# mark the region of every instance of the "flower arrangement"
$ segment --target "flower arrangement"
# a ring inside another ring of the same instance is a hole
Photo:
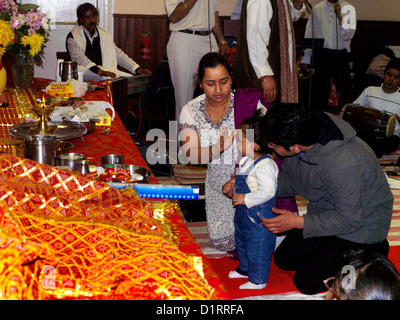
[[[50,28],[50,21],[47,15],[38,10],[38,6],[33,4],[22,4],[18,3],[13,0],[0,0],[0,54],[5,51],[10,53],[12,56],[28,54],[34,59],[35,64],[40,65],[41,67],[45,44],[48,40]]]

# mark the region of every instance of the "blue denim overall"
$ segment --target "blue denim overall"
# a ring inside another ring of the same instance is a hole
[[[277,216],[272,211],[272,207],[274,207],[276,198],[276,193],[273,198],[262,204],[249,209],[244,205],[236,206],[235,216],[234,220],[235,226],[236,250],[240,262],[236,271],[244,275],[248,275],[249,281],[255,284],[263,284],[267,282],[269,273],[272,255],[274,251],[276,240],[276,235],[270,232],[262,223],[260,218],[271,218]],[[235,192],[245,194],[251,192],[246,182],[247,177],[256,164],[267,157],[271,158],[268,154],[256,160],[253,165],[248,168],[245,173],[236,175],[235,182]]]

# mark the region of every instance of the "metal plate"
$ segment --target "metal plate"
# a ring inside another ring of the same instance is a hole
[[[79,138],[86,134],[87,128],[83,125],[79,123],[75,122],[66,123],[64,122],[52,122],[50,121],[46,123],[50,127],[56,127],[54,133],[57,140],[66,140]],[[38,126],[38,122],[24,122],[19,124],[14,125],[9,128],[9,134],[13,137],[19,139],[23,139],[27,136],[34,135],[32,128],[36,128]]]
[[[129,187],[133,188],[137,183],[147,183],[150,181],[151,175],[151,171],[142,167],[136,165],[122,164],[116,164],[115,167],[116,171],[117,170],[121,168],[130,171],[131,175],[138,174],[144,177],[142,178],[144,179],[129,183],[127,182],[105,182],[109,185],[117,189],[121,190]],[[105,167],[105,164],[101,166]]]

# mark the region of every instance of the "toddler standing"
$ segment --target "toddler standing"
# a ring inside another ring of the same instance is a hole
[[[276,236],[263,226],[260,218],[271,218],[277,216],[271,211],[275,204],[277,189],[277,179],[279,171],[263,134],[260,122],[262,115],[260,111],[256,111],[255,115],[243,121],[237,135],[238,149],[243,156],[240,162],[234,185],[235,190],[232,195],[233,179],[229,180],[223,187],[223,192],[227,195],[231,194],[233,204],[236,208],[234,221],[235,226],[236,249],[239,260],[239,266],[228,274],[230,278],[248,278],[248,282],[238,288],[243,289],[261,289],[265,287],[268,279],[272,255],[275,247]]]

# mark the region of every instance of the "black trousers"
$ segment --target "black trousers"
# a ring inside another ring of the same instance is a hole
[[[323,280],[336,275],[337,272],[341,270],[345,262],[344,254],[350,250],[364,249],[380,253],[387,257],[389,250],[389,245],[386,239],[381,243],[370,245],[366,245],[345,240],[334,236],[316,237],[304,239],[301,230],[294,229],[288,232],[286,237],[275,251],[274,256],[275,264],[281,269],[285,270],[296,271],[293,280],[296,287],[302,294],[316,294],[327,290],[323,282]]]
[[[330,79],[332,78],[337,91],[339,106],[341,107],[350,102],[351,96],[351,85],[350,76],[349,55],[346,50],[332,50],[323,48],[315,51],[315,72],[312,78],[311,89],[312,89],[311,96],[311,102],[310,104],[311,108],[322,110],[327,106],[330,93]]]
[[[375,153],[378,158],[381,158],[384,154],[388,154],[394,152],[398,150],[400,145],[400,137],[397,135],[393,135],[391,136],[386,138],[380,139],[369,137],[358,136],[362,139],[368,144]]]

